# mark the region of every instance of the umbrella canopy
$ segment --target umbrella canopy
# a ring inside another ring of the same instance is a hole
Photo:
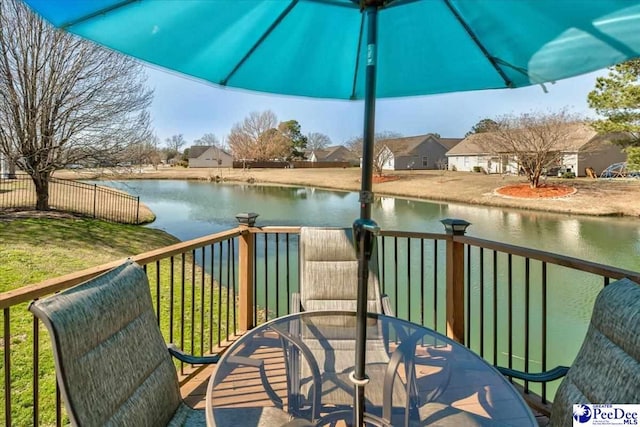
[[[366,19],[357,0],[193,0],[185,1],[91,0],[26,0],[30,5],[56,26],[151,63],[220,85],[272,93],[325,98],[364,99],[367,56]],[[627,0],[537,0],[533,1],[485,0],[386,0],[378,15],[377,78],[376,97],[396,97],[493,88],[518,87],[547,82],[599,69],[637,55],[640,49],[640,3]]]
[[[354,223],[359,258],[356,353],[355,371],[351,377],[356,391],[354,419],[357,426],[364,423],[366,308],[368,265],[376,224],[370,220],[375,104],[375,98],[420,95],[480,89],[513,88],[549,82],[602,68],[640,55],[640,1],[614,0],[364,0],[194,0],[187,1],[138,0],[24,0],[56,26],[148,62],[220,85],[273,93],[324,98],[365,99],[362,186],[360,197],[361,218]]]

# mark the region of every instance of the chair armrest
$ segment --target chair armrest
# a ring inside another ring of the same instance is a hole
[[[383,314],[384,314],[388,316],[395,317],[395,315],[391,306],[391,303],[389,297],[385,294],[381,296],[381,301]]]
[[[494,366],[505,376],[511,377],[527,381],[536,382],[546,382],[555,380],[562,377],[566,375],[570,367],[562,366],[557,366],[551,370],[539,373],[528,373],[498,366]]]
[[[192,364],[210,364],[218,362],[220,355],[202,356],[196,356],[190,355],[185,353],[174,344],[168,344],[167,347],[170,354],[182,362]]]
[[[296,292],[295,292],[291,294],[291,309],[290,313],[292,314],[299,313],[302,311],[300,293]]]

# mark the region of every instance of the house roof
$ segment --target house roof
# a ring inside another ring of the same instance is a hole
[[[212,148],[220,150],[220,152],[230,156],[228,152],[223,149],[216,146],[212,146],[210,145],[206,146],[194,145],[189,148],[189,151],[188,158],[191,159],[199,158],[201,156],[208,150]]]
[[[456,146],[458,144],[464,139],[462,138],[436,138],[439,143],[447,149],[449,150]]]
[[[564,125],[569,136],[559,149],[565,152],[577,152],[582,150],[587,144],[596,143],[608,142],[616,138],[614,134],[604,135],[600,135],[589,125],[585,123],[572,123]],[[457,144],[446,153],[447,156],[458,155],[471,155],[488,154],[487,145],[497,132],[485,132],[470,135]],[[519,132],[519,130],[515,130],[512,132]],[[619,138],[621,136],[616,134]]]
[[[429,134],[407,137],[388,139],[382,141],[395,156],[411,155],[418,145],[422,143],[430,137],[438,143],[448,150],[452,148],[462,140],[461,138],[440,138],[430,132]]]
[[[350,150],[341,144],[337,146],[333,146],[327,147],[323,149],[313,150],[307,155],[307,157],[313,152],[318,160],[343,161],[353,160],[359,158]]]
[[[413,150],[430,136],[430,134],[425,135],[421,135],[409,137],[396,138],[392,139],[387,139],[382,141],[387,148],[396,156],[406,155],[410,155]]]

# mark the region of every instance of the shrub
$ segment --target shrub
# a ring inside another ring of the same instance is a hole
[[[566,172],[562,174],[561,178],[568,179],[572,179],[576,178],[576,176],[574,172]]]
[[[630,171],[640,171],[640,147],[630,147],[626,149],[627,153],[627,169]]]

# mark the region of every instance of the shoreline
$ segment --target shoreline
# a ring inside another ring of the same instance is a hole
[[[501,196],[494,191],[498,188],[508,185],[525,183],[526,179],[520,176],[488,175],[470,172],[417,170],[413,171],[385,171],[384,176],[397,175],[398,179],[373,184],[374,194],[441,203],[455,203],[578,215],[619,217],[624,216],[640,218],[640,179],[601,179],[579,178],[573,179],[547,178],[546,183],[575,187],[576,192],[564,197],[527,199]],[[282,185],[312,187],[329,190],[357,192],[360,188],[360,168],[292,169],[258,169],[244,170],[225,168],[189,168],[162,167],[157,170],[147,169],[140,171],[118,171],[67,170],[55,172],[56,177],[66,179],[122,180],[131,179],[168,179],[263,185]]]

